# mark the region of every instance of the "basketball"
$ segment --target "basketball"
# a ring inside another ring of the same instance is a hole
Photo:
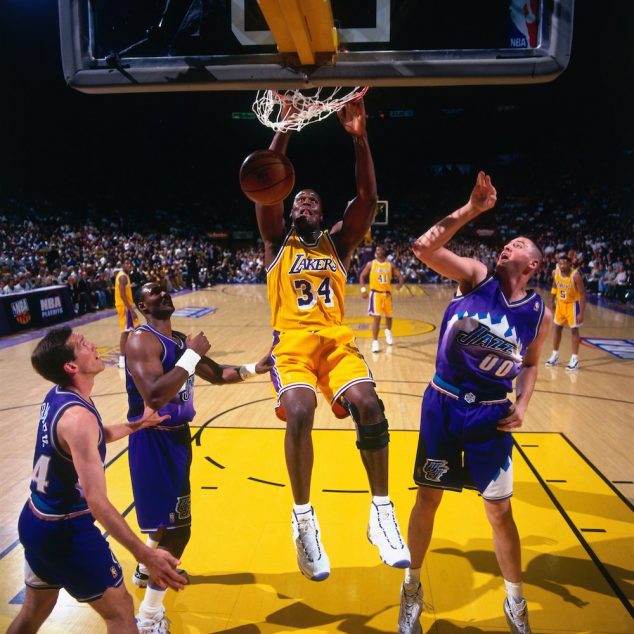
[[[240,169],[239,178],[241,189],[248,198],[254,202],[264,205],[271,205],[283,201],[292,191],[295,181],[294,167],[287,157],[270,150],[259,150],[247,156]]]

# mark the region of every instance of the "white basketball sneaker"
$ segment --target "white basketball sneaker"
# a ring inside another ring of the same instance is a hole
[[[378,340],[373,340],[372,343],[371,349],[372,353],[377,353],[381,350],[380,349]]]
[[[389,347],[393,345],[393,336],[391,330],[387,329],[385,329],[385,335],[386,343]]]
[[[552,367],[557,365],[559,360],[559,354],[555,352],[553,352],[550,357],[549,357],[545,363],[546,367]]]
[[[165,608],[161,607],[153,618],[143,618],[138,615],[135,617],[139,634],[169,634],[169,629],[170,621],[165,616]]]
[[[420,617],[423,605],[423,596],[422,585],[419,583],[417,587],[412,590],[407,588],[406,584],[403,582],[400,595],[400,606],[398,622],[398,634],[422,634],[422,628],[420,622]]]
[[[367,534],[369,541],[378,548],[382,561],[390,566],[398,568],[406,568],[410,566],[410,552],[402,538],[392,503],[378,505],[371,502],[370,517]]]
[[[504,602],[504,612],[511,634],[531,634],[531,629],[528,620],[527,604],[524,598],[519,604],[513,600],[511,600],[507,597]]]
[[[309,511],[299,514],[294,511],[292,513],[292,532],[297,554],[297,560],[300,570],[304,576],[313,581],[321,581],[327,579],[330,573],[329,559],[323,547],[320,537],[320,527],[313,507]]]
[[[573,372],[579,369],[580,365],[579,361],[577,357],[573,356],[570,360],[568,364],[566,365],[565,370],[568,372]]]
[[[135,571],[132,577],[132,583],[136,586],[142,588],[146,588],[149,580],[149,575],[147,574],[147,570],[144,565],[142,568],[141,564],[137,564]]]

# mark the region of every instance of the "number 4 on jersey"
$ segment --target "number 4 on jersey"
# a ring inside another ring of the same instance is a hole
[[[47,480],[49,464],[52,456],[40,455],[34,467],[32,474],[32,480],[35,484],[37,491],[44,494],[48,485],[48,478]]]
[[[330,286],[330,277],[325,277],[315,292],[313,287],[309,281],[304,279],[298,279],[294,281],[295,288],[299,293],[297,299],[297,305],[300,310],[309,310],[317,303],[318,299],[316,295],[321,298],[325,306],[329,307],[333,306],[332,292]]]

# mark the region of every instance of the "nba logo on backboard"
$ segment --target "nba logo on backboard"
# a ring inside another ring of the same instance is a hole
[[[510,0],[509,48],[535,48],[537,44],[538,9],[536,0]]]

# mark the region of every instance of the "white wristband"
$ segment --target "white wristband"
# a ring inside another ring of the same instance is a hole
[[[365,286],[362,286],[360,290],[361,293],[364,294],[365,294],[367,290]]]
[[[248,364],[242,365],[238,368],[238,372],[240,376],[243,381],[247,379],[256,375],[257,374],[256,369],[256,363],[252,363]]]
[[[201,358],[201,356],[192,349],[187,349],[176,363],[175,366],[183,368],[189,375],[195,374],[194,373],[197,365]]]

